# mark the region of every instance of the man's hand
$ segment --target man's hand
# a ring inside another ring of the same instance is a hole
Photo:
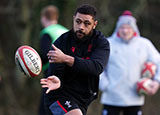
[[[41,86],[42,84],[42,88],[48,88],[46,92],[47,95],[51,90],[55,90],[59,88],[61,83],[59,78],[53,75],[54,76],[50,76],[47,78],[42,78],[40,81]]]
[[[154,95],[158,90],[160,86],[159,82],[155,80],[153,80],[150,85],[151,87],[150,91],[149,92],[150,95]]]
[[[52,46],[54,50],[50,50],[47,55],[50,63],[64,63],[65,61],[65,57],[66,55],[59,49],[54,45],[52,43]]]
[[[74,63],[74,57],[64,54],[63,52],[54,45],[52,43],[52,46],[54,50],[50,50],[47,55],[49,60],[49,63],[65,63],[69,66],[72,67]]]

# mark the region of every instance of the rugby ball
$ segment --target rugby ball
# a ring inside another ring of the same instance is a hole
[[[151,84],[152,80],[149,78],[144,78],[140,79],[137,83],[137,91],[139,95],[148,95],[149,93],[150,88],[151,90]]]
[[[153,78],[156,72],[156,65],[154,63],[150,62],[146,62],[146,64],[145,62],[142,68],[141,74],[142,78],[146,77],[149,78]]]
[[[15,62],[17,67],[26,75],[30,77],[34,77],[39,75],[42,69],[42,63],[41,59],[39,55],[36,51],[36,50],[29,46],[25,46],[27,45],[23,46],[22,46],[18,48],[15,54]]]

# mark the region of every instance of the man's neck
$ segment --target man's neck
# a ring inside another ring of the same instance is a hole
[[[85,35],[82,39],[80,39],[77,37],[75,31],[74,33],[74,29],[73,31],[75,40],[78,42],[82,42],[89,41],[91,39],[94,32],[94,30],[91,31],[89,35]]]
[[[51,21],[48,21],[45,25],[45,27],[47,27],[53,24],[57,24],[58,22],[55,20]]]

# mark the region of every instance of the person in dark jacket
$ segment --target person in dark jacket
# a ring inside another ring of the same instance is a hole
[[[40,35],[40,54],[42,61],[43,67],[42,65],[42,70],[44,74],[45,79],[48,75],[49,60],[48,59],[47,54],[50,49],[52,42],[53,44],[55,40],[62,34],[68,31],[68,29],[63,26],[62,25],[58,23],[59,13],[59,11],[57,7],[53,5],[48,5],[44,7],[41,11],[41,18],[40,18],[42,26],[44,27],[41,32]],[[45,113],[44,104],[44,93],[45,93],[43,89],[42,90],[42,94],[40,100],[39,108],[38,109],[38,115],[48,115]]]
[[[50,64],[49,71],[49,77],[41,79],[40,83],[42,84],[42,88],[46,88],[45,100],[45,104],[46,110],[48,114],[55,115],[64,115],[62,114],[69,115],[86,115],[87,109],[89,105],[93,100],[97,98],[98,92],[99,80],[99,76],[102,72],[108,61],[109,55],[110,50],[109,43],[104,35],[99,31],[94,29],[97,24],[96,11],[94,7],[90,5],[85,4],[78,7],[73,17],[73,29],[61,35],[52,45],[53,49],[48,52],[48,56]]]

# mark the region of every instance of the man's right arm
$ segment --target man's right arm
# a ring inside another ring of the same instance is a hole
[[[41,39],[40,44],[40,54],[42,61],[43,65],[44,64],[48,62],[48,59],[47,54],[51,47],[52,42],[50,36],[48,34],[44,34]]]

